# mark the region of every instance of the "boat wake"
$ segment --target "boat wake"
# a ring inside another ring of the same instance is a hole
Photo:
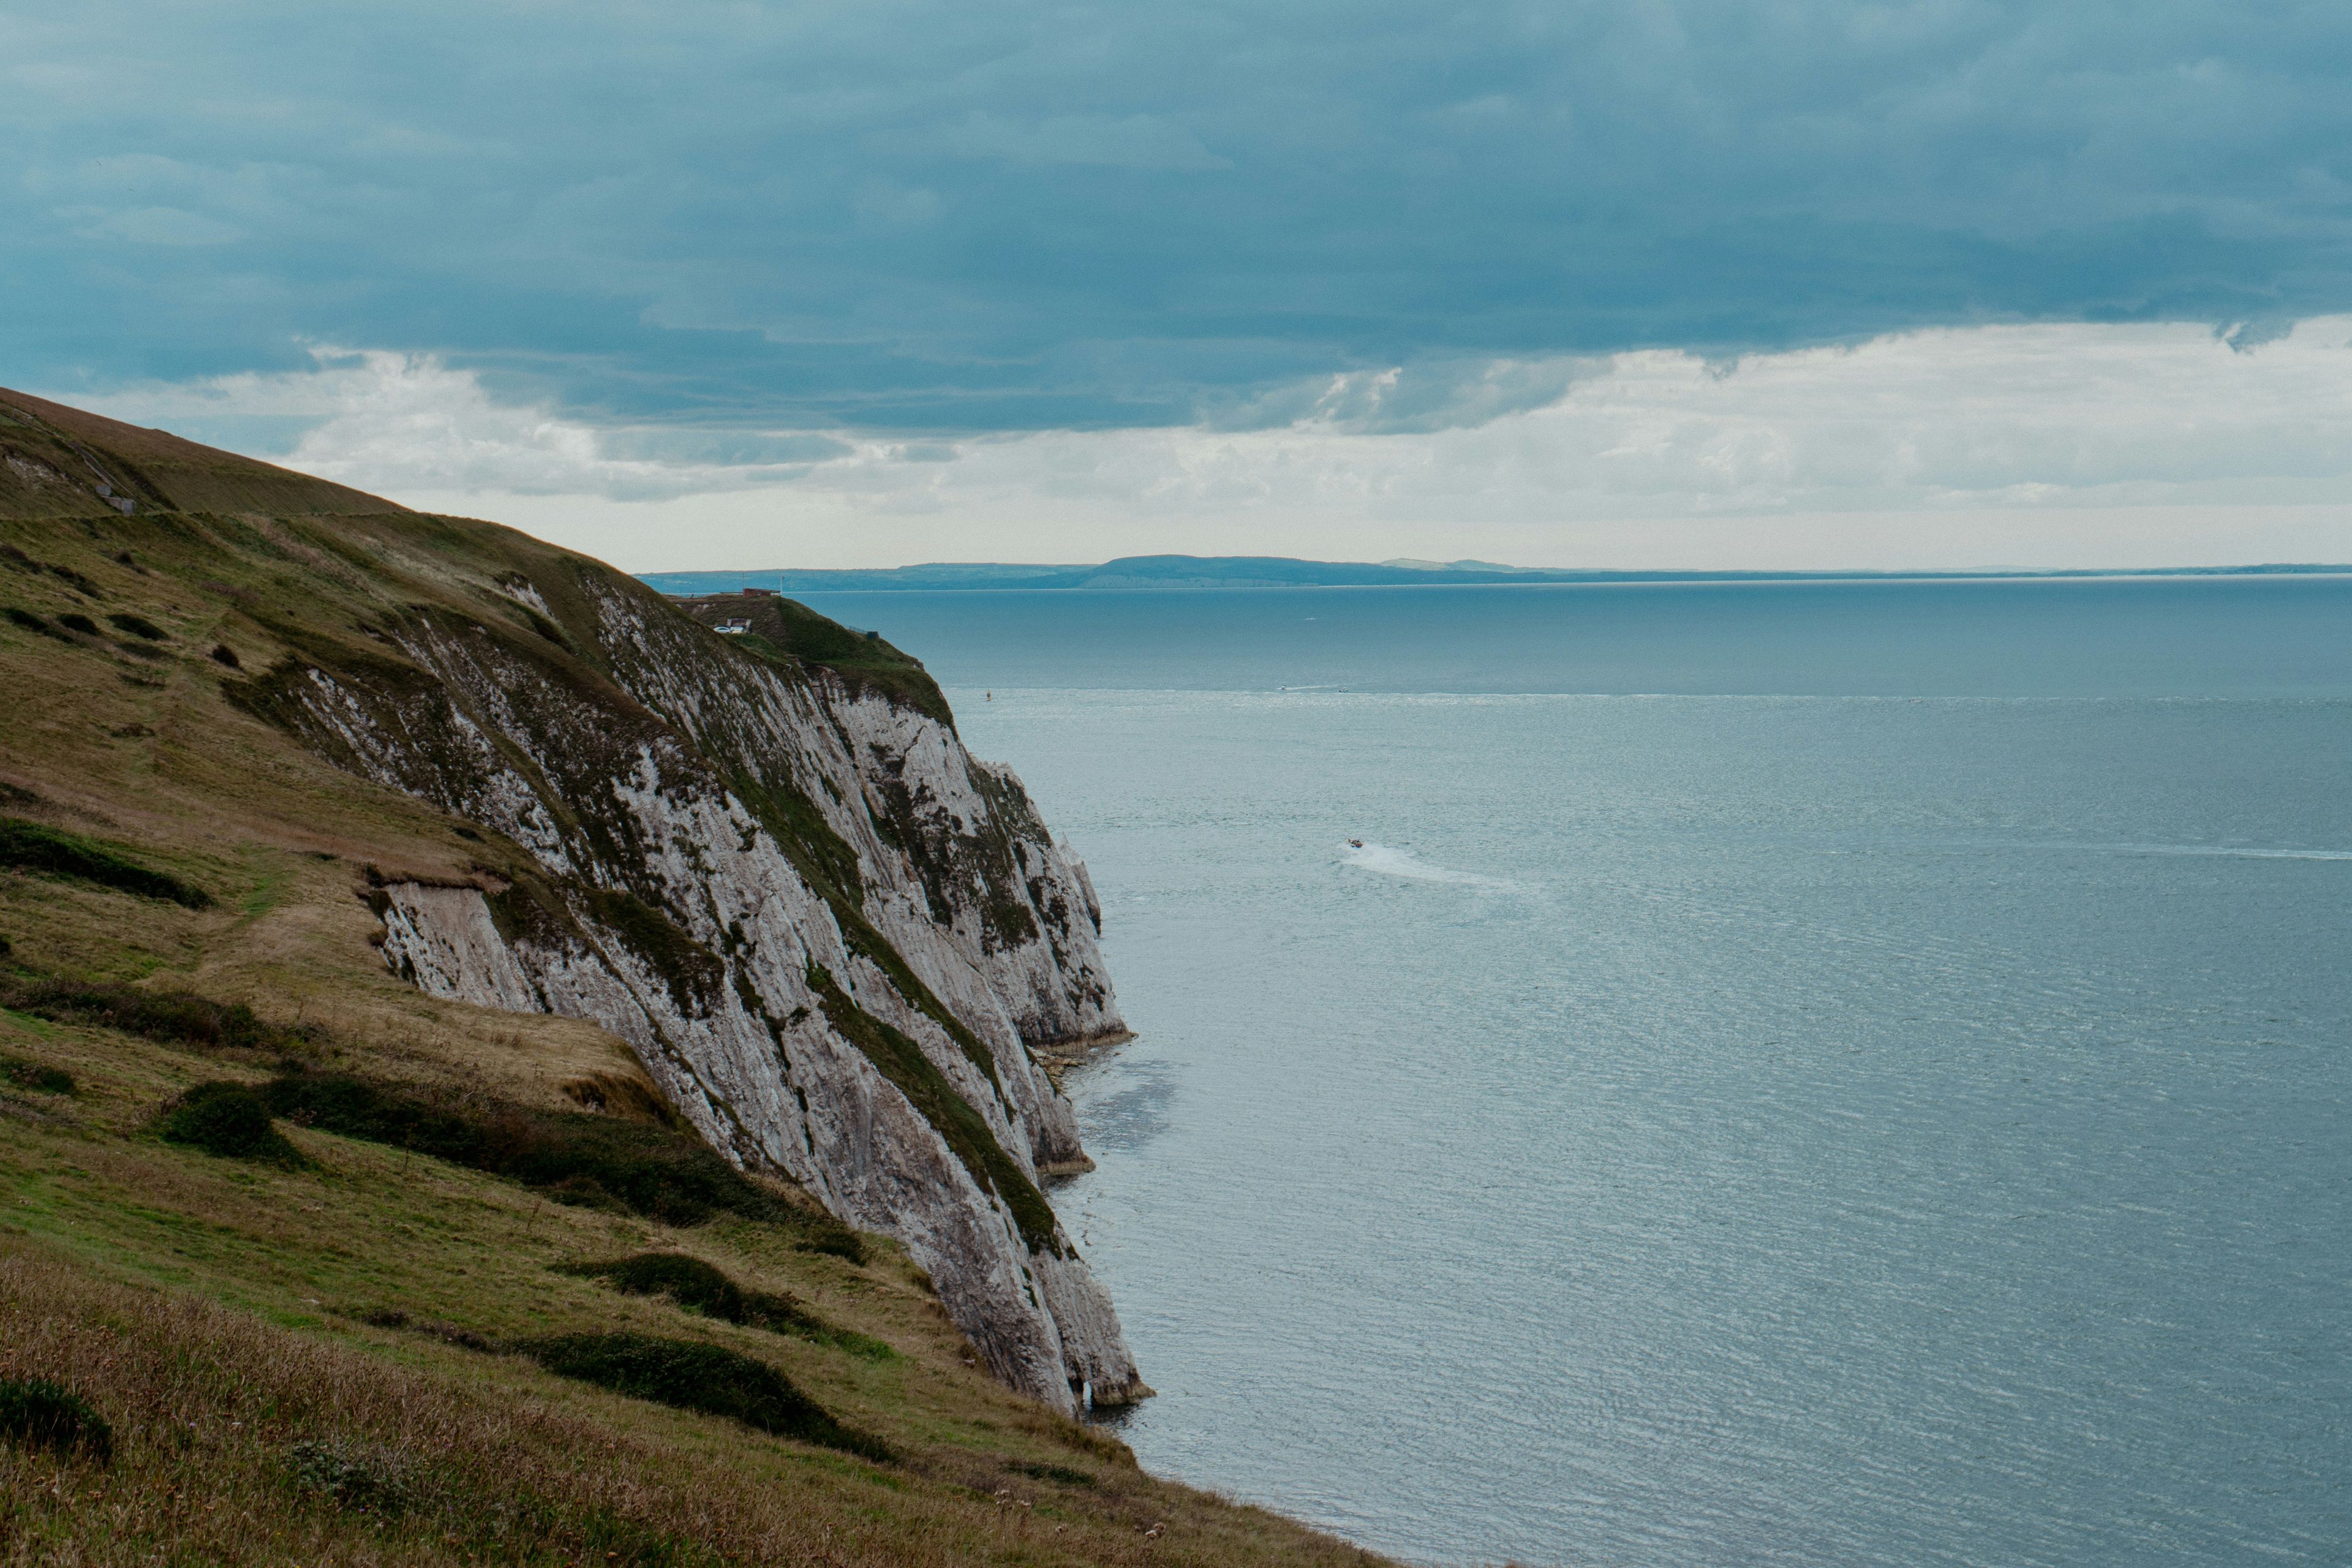
[[[1411,880],[1516,891],[1519,885],[1510,881],[1435,865],[1423,860],[1410,850],[1365,841],[1349,840],[1340,847],[1341,863],[1368,872]]]
[[[2224,846],[2185,846],[2143,845],[2125,847],[2123,853],[2149,856],[2333,861],[2352,861],[2352,850],[2238,847]]]

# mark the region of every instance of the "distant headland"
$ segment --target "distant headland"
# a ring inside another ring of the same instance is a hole
[[[692,596],[761,587],[786,594],[866,591],[1216,589],[1367,586],[1931,579],[2310,574],[2352,574],[2352,564],[2275,563],[2229,566],[2043,570],[1994,567],[1961,570],[1847,571],[1758,570],[1717,571],[1524,568],[1472,560],[1444,562],[1397,559],[1376,563],[1325,562],[1280,557],[1151,555],[1118,558],[1100,564],[937,563],[887,569],[835,570],[772,569],[639,574],[641,580],[666,595]]]

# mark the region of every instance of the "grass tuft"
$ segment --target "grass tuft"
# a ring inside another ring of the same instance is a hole
[[[157,1123],[158,1132],[167,1142],[220,1156],[296,1168],[306,1166],[310,1162],[276,1130],[268,1104],[249,1087],[215,1080],[195,1086],[165,1108]]]
[[[678,1226],[695,1226],[723,1213],[797,1228],[811,1248],[839,1252],[834,1232],[856,1237],[828,1216],[814,1215],[754,1184],[699,1139],[667,1128],[585,1113],[543,1111],[496,1101],[446,1102],[352,1074],[305,1072],[276,1079],[262,1090],[277,1114],[302,1125],[421,1153],[504,1177],[574,1205],[624,1210]]]
[[[837,1327],[807,1309],[790,1293],[773,1293],[743,1287],[715,1267],[700,1259],[677,1253],[646,1253],[608,1261],[561,1266],[560,1271],[578,1277],[601,1279],[626,1295],[665,1296],[683,1308],[719,1321],[788,1334],[842,1349],[870,1361],[896,1360],[898,1352],[881,1340]]]
[[[287,1469],[298,1489],[329,1498],[340,1508],[386,1514],[397,1514],[408,1507],[414,1490],[407,1465],[390,1450],[341,1438],[300,1440],[289,1446],[286,1457]]]
[[[841,1425],[768,1363],[718,1345],[629,1333],[607,1333],[546,1337],[518,1342],[511,1347],[559,1375],[587,1382],[629,1396],[734,1419],[757,1429],[886,1462],[896,1459],[895,1452],[880,1439]]]
[[[1097,1479],[1087,1472],[1058,1464],[1015,1461],[1007,1465],[1006,1468],[1013,1472],[1034,1479],[1053,1481],[1070,1486],[1092,1489],[1097,1486]]]
[[[110,1426],[84,1398],[49,1379],[0,1379],[0,1436],[26,1447],[47,1448],[63,1457],[79,1451],[102,1466],[111,1463],[114,1441]]]
[[[0,864],[102,885],[143,897],[173,902],[194,910],[209,907],[214,900],[205,891],[171,875],[142,866],[107,846],[91,839],[19,818],[0,816]]]
[[[162,641],[166,639],[167,634],[152,621],[135,614],[120,612],[108,615],[108,620],[118,628],[133,636],[151,641]]]
[[[0,1005],[55,1021],[95,1025],[163,1042],[211,1049],[245,1049],[286,1052],[310,1048],[312,1033],[268,1024],[244,1004],[225,1004],[183,993],[152,993],[123,985],[50,978],[21,985],[0,984]]]
[[[0,1054],[0,1078],[19,1088],[47,1094],[71,1095],[76,1092],[76,1083],[71,1075],[63,1069],[27,1058],[7,1054]],[[6,952],[5,942],[0,942],[0,953]]]
[[[394,1307],[367,1310],[356,1314],[359,1321],[375,1327],[412,1331],[470,1351],[491,1354],[501,1353],[502,1348],[499,1342],[477,1331],[436,1319],[415,1319],[404,1309]]]

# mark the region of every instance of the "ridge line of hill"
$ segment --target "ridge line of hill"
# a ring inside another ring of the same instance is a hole
[[[895,568],[675,571],[641,573],[638,579],[667,595],[695,597],[754,589],[787,594],[910,591],[1110,591],[1323,587],[1379,587],[1979,580],[2352,574],[2352,563],[2282,563],[2177,567],[1786,570],[1671,570],[1522,568],[1481,562],[1330,562],[1283,557],[1160,555],[1121,557],[1100,564],[933,563]]]

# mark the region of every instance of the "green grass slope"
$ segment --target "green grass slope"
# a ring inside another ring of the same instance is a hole
[[[920,662],[872,632],[856,632],[784,596],[757,591],[679,599],[678,608],[709,626],[739,626],[738,645],[763,657],[819,666],[835,671],[854,689],[875,690],[950,725],[954,721],[945,698]]]
[[[150,510],[257,511],[288,514],[387,512],[403,509],[369,494],[173,437],[0,387],[0,516],[70,517],[107,511],[139,513]]]
[[[884,1238],[850,1237],[782,1186],[732,1187],[695,1163],[627,1050],[591,1025],[437,1002],[390,974],[373,943],[370,875],[491,884],[522,871],[517,849],[421,802],[337,770],[232,697],[291,656],[387,661],[380,629],[399,616],[467,616],[607,687],[562,584],[608,570],[492,525],[418,515],[224,455],[35,405],[48,447],[0,425],[0,444],[58,472],[83,450],[131,510],[86,488],[78,511],[41,479],[0,499],[0,1563],[1320,1564],[1368,1559],[1288,1521],[1144,1475],[1113,1433],[1061,1419],[990,1381],[906,1255]],[[496,592],[517,572],[545,590],[548,616]],[[686,1172],[700,1198],[670,1204],[645,1171]]]

